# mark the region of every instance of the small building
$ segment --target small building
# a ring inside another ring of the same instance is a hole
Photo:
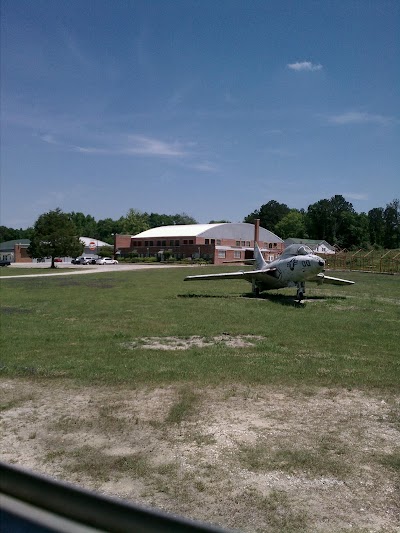
[[[28,246],[29,248],[30,240],[28,239],[17,239],[0,243],[0,259],[5,261],[9,261],[12,263],[27,263],[32,262],[32,259],[28,256],[27,251]]]
[[[0,259],[8,261],[12,263],[28,263],[37,262],[37,259],[33,259],[28,255],[27,250],[30,244],[30,239],[19,239],[15,240],[7,241],[0,243]],[[87,256],[92,256],[97,258],[99,249],[106,246],[110,248],[110,256],[113,252],[113,245],[96,239],[85,237],[80,237],[80,241],[84,244],[84,250],[82,255]],[[63,261],[71,261],[72,257],[63,257]],[[50,262],[50,258],[43,258],[43,262]]]
[[[98,257],[99,249],[105,247],[109,247],[111,256],[113,253],[113,245],[97,239],[86,237],[80,237],[80,241],[84,244],[84,250],[82,253],[83,256],[90,256],[92,255]]]
[[[300,239],[293,238],[289,238],[284,241],[285,248],[292,244],[304,244],[308,246],[317,254],[335,254],[336,251],[334,247],[324,240]]]
[[[133,236],[115,235],[115,249],[119,251],[121,255],[136,254],[140,257],[173,257],[177,259],[205,259],[215,264],[219,264],[229,261],[236,261],[249,259],[253,257],[254,245],[255,225],[246,223],[219,223],[215,224],[198,224],[163,226],[150,229]],[[284,250],[284,244],[282,239],[265,228],[259,227],[258,243],[265,258],[270,261],[276,258]]]

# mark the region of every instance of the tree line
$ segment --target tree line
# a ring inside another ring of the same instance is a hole
[[[196,220],[185,213],[170,215],[163,214],[142,212],[136,209],[130,208],[126,215],[116,220],[109,218],[101,219],[97,221],[92,215],[86,215],[81,212],[76,212],[64,213],[67,217],[74,225],[74,232],[77,236],[94,238],[112,244],[114,234],[136,234],[155,227],[168,225],[189,224],[197,224]],[[34,234],[34,227],[30,227],[26,229],[16,229],[0,226],[0,242],[18,239],[32,239]]]
[[[324,199],[308,206],[307,211],[290,208],[286,205],[272,200],[265,204],[245,218],[244,222],[253,222],[254,218],[259,218],[261,226],[266,228],[275,233],[283,239],[292,237],[316,240],[325,240],[329,243],[343,249],[363,248],[367,249],[372,247],[393,249],[400,248],[400,201],[395,199],[384,207],[372,208],[368,213],[357,213],[354,209],[353,205],[340,195],[336,195],[328,199]]]
[[[376,207],[365,213],[357,213],[350,202],[340,195],[336,195],[328,199],[323,199],[308,206],[307,210],[291,208],[285,204],[270,200],[244,218],[243,222],[253,223],[256,218],[260,219],[261,226],[273,232],[284,240],[291,237],[326,241],[341,248],[400,248],[400,201],[395,199],[384,207]],[[132,208],[125,215],[116,220],[107,218],[96,221],[94,217],[80,212],[63,213],[72,225],[74,235],[90,237],[112,244],[114,234],[136,234],[151,228],[168,225],[196,224],[197,220],[185,213],[171,215],[145,212]],[[0,226],[0,242],[23,238],[34,239],[36,231],[35,226],[25,229],[16,229]],[[213,220],[209,223],[230,222],[226,220]]]

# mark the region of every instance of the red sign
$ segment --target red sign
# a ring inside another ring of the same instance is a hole
[[[89,248],[90,250],[94,250],[96,247],[96,243],[92,241],[92,242],[89,243]]]

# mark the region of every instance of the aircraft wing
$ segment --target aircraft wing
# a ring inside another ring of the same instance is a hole
[[[237,259],[239,260],[223,261],[224,264],[228,264],[237,263],[235,264],[241,263],[247,265],[253,265],[255,261],[255,259]]]
[[[337,285],[350,285],[356,283],[353,281],[351,281],[343,279],[327,276],[323,273],[319,273],[316,277],[316,279],[314,280],[309,280],[312,281],[316,281],[320,283],[325,283]]]
[[[184,278],[184,281],[199,280],[226,279],[250,279],[258,274],[267,272],[269,270],[276,270],[274,269],[266,269],[268,270],[262,269],[264,270],[243,271],[228,273],[210,274],[200,275],[188,276]]]

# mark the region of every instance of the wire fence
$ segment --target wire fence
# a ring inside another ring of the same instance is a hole
[[[369,251],[360,249],[356,251],[340,250],[333,254],[320,254],[325,260],[327,268],[335,270],[353,270],[369,272],[386,273],[400,273],[400,250],[369,250]]]

